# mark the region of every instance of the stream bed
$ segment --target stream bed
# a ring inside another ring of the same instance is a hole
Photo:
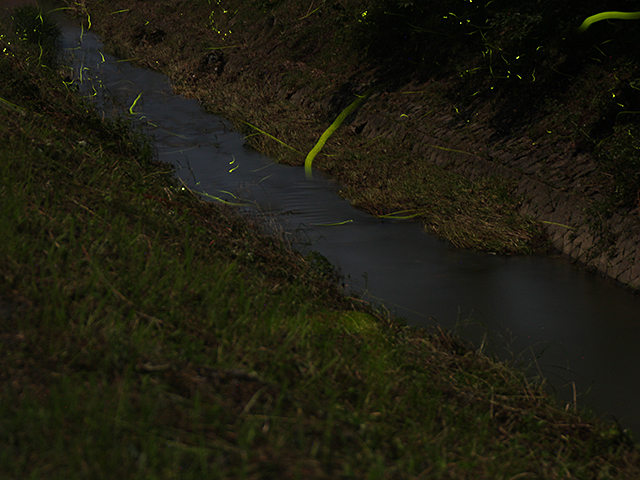
[[[501,358],[510,358],[509,349],[527,362],[537,355],[537,366],[564,401],[573,403],[574,385],[578,393],[578,404],[592,406],[598,414],[615,417],[626,428],[640,434],[640,306],[640,296],[627,291],[602,278],[578,269],[566,259],[544,256],[512,257],[458,250],[447,243],[426,234],[420,224],[408,221],[379,219],[355,209],[337,195],[338,185],[315,170],[313,180],[306,180],[303,167],[282,166],[246,146],[243,134],[233,131],[226,121],[203,111],[198,101],[173,94],[169,79],[160,73],[135,67],[101,52],[101,41],[90,32],[82,31],[70,20],[63,20],[64,46],[83,94],[96,100],[99,108],[108,109],[115,103],[124,114],[132,114],[154,138],[158,159],[176,165],[179,178],[192,190],[206,194],[205,198],[242,204],[247,211],[275,221],[291,235],[300,251],[317,250],[342,272],[349,289],[365,300],[382,304],[393,314],[406,318],[409,325],[424,326],[438,324],[451,329],[459,320],[474,319],[458,333],[479,345],[487,332],[487,341]]]

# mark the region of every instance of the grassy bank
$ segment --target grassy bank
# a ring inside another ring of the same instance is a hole
[[[323,2],[317,10],[295,1],[262,2],[237,0],[186,2],[173,0],[162,5],[140,4],[133,8],[126,2],[89,1],[81,5],[68,3],[81,18],[91,15],[95,29],[104,37],[106,50],[122,58],[129,58],[139,65],[160,70],[171,78],[177,92],[200,99],[206,109],[227,119],[248,135],[250,145],[282,163],[301,165],[324,131],[346,106],[373,85],[375,94],[365,103],[385,110],[390,102],[411,101],[428,105],[421,114],[404,116],[422,125],[443,109],[456,115],[439,84],[415,85],[410,77],[399,77],[402,85],[382,79],[370,62],[378,60],[361,58],[366,48],[353,44],[361,18],[355,13],[367,8],[367,2]],[[413,153],[409,141],[383,136],[370,140],[360,137],[357,125],[345,125],[334,132],[312,164],[342,183],[341,194],[358,207],[375,215],[420,219],[428,231],[450,241],[457,247],[510,254],[544,252],[548,247],[542,228],[532,220],[516,213],[519,199],[512,196],[515,184],[497,177],[471,181],[443,167],[436,166]],[[456,145],[451,148],[464,150],[464,146]]]
[[[520,203],[515,183],[496,176],[471,180],[435,165],[426,158],[446,150],[495,162],[495,151],[509,158],[526,157],[528,148],[545,152],[553,168],[554,154],[565,157],[586,152],[597,164],[596,172],[584,178],[593,203],[586,213],[594,224],[613,215],[637,215],[640,187],[636,151],[639,140],[635,127],[640,106],[637,84],[637,27],[630,21],[600,21],[581,34],[576,29],[586,17],[608,8],[633,11],[637,6],[630,0],[608,7],[594,0],[555,2],[502,1],[476,2],[434,0],[426,6],[419,2],[392,0],[329,0],[307,4],[292,0],[165,1],[162,5],[92,0],[79,4],[66,2],[81,15],[90,14],[109,51],[169,75],[179,93],[199,98],[208,110],[221,115],[250,135],[250,144],[281,162],[300,165],[325,130],[350,102],[373,86],[374,93],[361,109],[378,115],[374,122],[385,134],[371,139],[359,135],[364,125],[349,121],[334,133],[313,164],[343,183],[342,194],[358,207],[376,215],[411,216],[422,221],[428,231],[452,242],[456,247],[512,254],[549,251],[543,228],[532,219],[517,214]],[[422,136],[441,138],[441,131],[463,131],[449,143],[425,142]],[[525,136],[531,141],[519,150],[509,141]],[[415,154],[416,137],[425,149],[427,153]],[[545,181],[545,164],[536,178]]]
[[[413,329],[364,308],[358,300],[342,296],[334,279],[229,209],[202,202],[173,179],[170,166],[154,163],[144,137],[131,132],[127,121],[102,121],[90,106],[75,98],[72,84],[65,84],[53,57],[41,57],[42,36],[19,40],[10,18],[2,18],[0,46],[0,262],[0,478],[122,478],[371,479],[436,478],[501,479],[548,478],[639,478],[640,458],[628,435],[582,411],[562,405],[519,371],[474,352],[446,332]]]

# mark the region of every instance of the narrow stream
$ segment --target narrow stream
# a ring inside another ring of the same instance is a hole
[[[137,120],[146,124],[156,143],[159,160],[176,165],[178,176],[192,189],[224,200],[248,205],[244,208],[263,214],[275,214],[287,231],[311,243],[298,245],[301,250],[316,249],[342,271],[350,288],[371,301],[381,301],[391,312],[406,318],[411,325],[427,326],[436,323],[452,328],[457,320],[470,317],[482,323],[496,342],[500,355],[506,359],[505,338],[515,352],[543,353],[537,364],[561,397],[572,402],[574,381],[579,404],[593,406],[599,414],[612,413],[624,427],[640,433],[640,349],[640,298],[597,276],[578,270],[566,260],[542,256],[510,257],[456,250],[446,243],[425,234],[419,224],[406,221],[380,220],[355,209],[336,194],[337,184],[314,171],[314,181],[306,181],[302,167],[284,167],[245,146],[244,136],[232,130],[224,120],[204,112],[197,101],[174,95],[167,76],[138,68],[100,52],[101,44],[97,37],[68,23],[64,25],[64,44],[71,57],[84,94],[91,95],[104,107],[115,100],[126,113],[131,106]],[[461,334],[478,342],[484,330],[476,324]]]

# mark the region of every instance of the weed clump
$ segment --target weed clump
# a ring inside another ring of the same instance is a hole
[[[36,48],[34,56],[37,55],[38,63],[51,68],[58,64],[60,56],[61,38],[62,34],[60,29],[52,18],[38,7],[32,6],[25,6],[14,9],[12,15],[13,25],[15,32],[19,39]]]

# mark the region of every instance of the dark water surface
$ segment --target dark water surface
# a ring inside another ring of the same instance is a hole
[[[640,298],[597,276],[576,269],[568,261],[543,256],[510,257],[456,250],[442,241],[425,234],[418,223],[377,219],[355,209],[335,193],[337,185],[316,172],[314,181],[306,181],[302,167],[285,167],[244,146],[244,137],[219,118],[204,112],[197,101],[174,95],[167,76],[131,66],[101,52],[101,43],[95,35],[80,30],[68,24],[65,28],[65,47],[72,57],[77,77],[84,79],[80,90],[88,95],[95,91],[99,104],[106,106],[111,98],[120,104],[125,113],[138,98],[132,109],[136,120],[147,125],[155,139],[159,160],[178,166],[178,176],[192,189],[228,201],[249,204],[254,211],[276,214],[287,230],[312,242],[299,248],[317,250],[342,270],[350,287],[369,300],[380,300],[393,312],[408,319],[410,325],[433,325],[436,321],[448,328],[469,316],[484,323],[493,337],[512,338],[513,351],[544,352],[537,364],[564,400],[572,399],[574,381],[580,405],[592,405],[599,413],[611,412],[625,426],[640,435]],[[483,330],[474,326],[462,335],[478,341]],[[496,347],[503,358],[508,356],[503,347]],[[341,226],[325,225],[349,221]]]

